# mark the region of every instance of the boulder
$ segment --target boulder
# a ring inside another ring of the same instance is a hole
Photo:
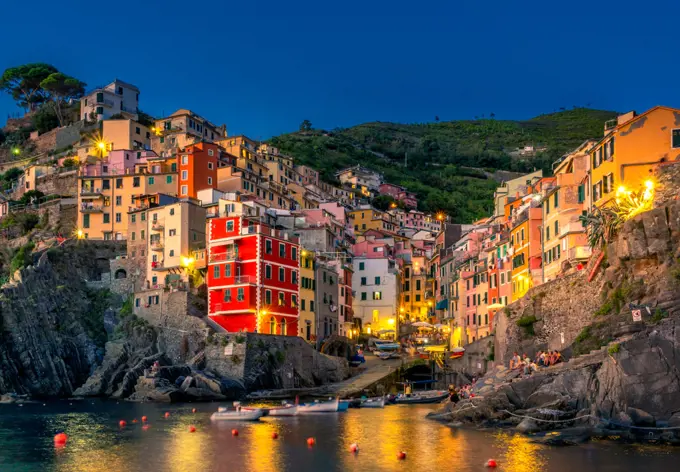
[[[629,408],[625,411],[630,417],[632,421],[634,426],[649,427],[654,427],[656,424],[655,417],[643,410],[635,408]]]
[[[529,418],[525,418],[517,425],[516,430],[521,433],[528,434],[536,432],[540,430],[540,428],[537,423],[537,422]]]

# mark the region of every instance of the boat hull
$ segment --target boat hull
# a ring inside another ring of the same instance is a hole
[[[298,412],[298,405],[292,405],[290,406],[278,407],[274,408],[270,408],[268,416],[277,417],[284,417],[297,416]]]
[[[218,412],[214,413],[210,416],[211,421],[256,421],[260,419],[264,414],[263,410],[257,409],[252,410],[230,411]]]
[[[340,403],[337,399],[335,401],[319,403],[304,404],[298,406],[298,414],[300,415],[320,413],[327,413],[336,412],[340,411]]]
[[[360,405],[360,408],[384,408],[386,402],[384,397],[380,397],[382,398],[373,398],[362,401]]]
[[[394,401],[398,404],[419,404],[438,403],[447,398],[448,394],[447,392],[438,392],[435,394],[430,394],[424,395],[414,394],[410,396],[403,396],[397,397]]]

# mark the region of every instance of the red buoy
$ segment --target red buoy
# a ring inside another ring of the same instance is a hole
[[[358,444],[354,443],[350,445],[350,452],[354,453],[358,453],[359,452],[359,448]]]
[[[406,458],[406,452],[402,451],[401,451],[397,453],[397,458],[400,460],[405,460]]]
[[[279,436],[277,432],[273,432],[272,435],[272,439],[278,439]]]
[[[196,432],[196,427],[194,425],[190,425],[188,429],[188,431],[192,433],[195,432]]]
[[[141,422],[147,422],[148,419],[147,416],[142,416],[141,420],[143,421]]]
[[[194,407],[192,410],[192,413],[196,413],[197,411],[196,407],[195,409]]]
[[[307,440],[307,445],[311,447],[315,445],[316,441],[315,438],[311,437],[310,436]]]
[[[60,446],[61,446],[65,445],[68,439],[67,435],[62,432],[57,434],[54,437],[54,441],[55,445]]]
[[[237,429],[232,429],[231,434],[232,432],[232,436],[238,436],[239,434],[239,433]]]
[[[121,428],[126,426],[127,424],[125,420],[120,420],[119,423],[119,425]]]
[[[138,421],[136,418],[132,420],[132,422],[133,424],[138,422]]]
[[[490,468],[494,468],[497,467],[497,463],[494,459],[490,459],[486,462],[485,466]]]
[[[170,417],[170,413],[168,412],[166,412],[164,416],[165,418],[169,418]]]

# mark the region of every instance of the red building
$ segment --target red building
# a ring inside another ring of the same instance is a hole
[[[208,297],[208,313],[211,319],[230,332],[244,331],[271,334],[296,336],[298,331],[299,302],[299,243],[297,238],[292,238],[255,218],[240,216],[230,216],[211,219],[208,224],[208,266],[207,275]]]
[[[178,184],[179,186],[178,193],[181,198],[196,198],[198,191],[208,188],[217,188],[217,168],[219,168],[222,151],[217,145],[210,143],[200,142],[187,146],[184,150],[179,152],[177,156],[177,166],[179,175]]]

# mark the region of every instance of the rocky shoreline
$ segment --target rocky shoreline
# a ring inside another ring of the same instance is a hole
[[[447,423],[455,427],[472,427],[509,429],[535,437],[537,441],[549,444],[577,444],[591,438],[617,438],[624,441],[668,443],[680,445],[680,319],[667,319],[600,349],[558,365],[541,370],[530,376],[522,376],[519,371],[499,366],[477,381],[472,391],[475,396],[455,404],[447,404],[441,411],[428,415],[431,419]]]

